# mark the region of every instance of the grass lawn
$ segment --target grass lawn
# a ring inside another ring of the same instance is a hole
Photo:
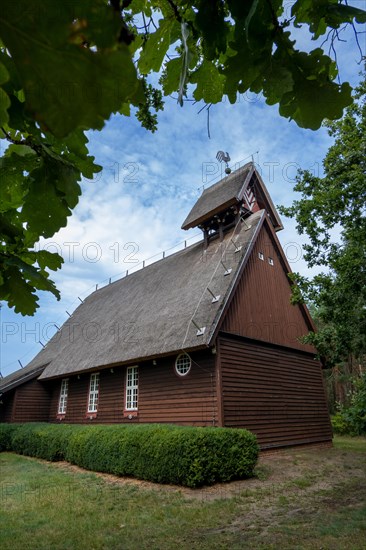
[[[257,478],[198,490],[182,489],[85,472],[64,463],[53,464],[9,453],[0,453],[0,546],[2,550],[86,550],[111,550],[238,549],[331,549],[366,550],[366,438],[336,437],[334,449],[314,450],[288,450],[274,456],[261,458],[257,471]]]

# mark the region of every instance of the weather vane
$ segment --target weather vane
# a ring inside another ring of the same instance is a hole
[[[230,157],[229,153],[227,151],[226,153],[220,150],[217,154],[216,157],[219,162],[225,162],[226,165],[225,172],[227,175],[231,173],[231,169],[228,165],[228,162],[231,160]]]

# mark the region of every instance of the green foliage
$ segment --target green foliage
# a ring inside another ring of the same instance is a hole
[[[348,425],[341,412],[337,412],[336,414],[331,417],[331,422],[334,435],[335,434],[342,435],[349,434],[350,429]]]
[[[101,169],[88,152],[85,130],[92,128],[100,129],[110,115],[130,103],[137,105],[144,100],[143,89],[127,44],[119,39],[125,24],[121,16],[102,0],[90,4],[83,0],[77,4],[52,2],[45,5],[40,0],[20,1],[15,8],[12,2],[5,0],[0,17],[0,137],[10,143],[0,160],[0,298],[22,315],[32,315],[38,306],[38,291],[51,291],[59,300],[60,294],[49,277],[49,271],[59,269],[63,261],[59,255],[37,250],[38,239],[51,237],[61,228],[66,226],[68,217],[78,202],[81,191],[79,183],[82,177],[90,178]]]
[[[59,3],[55,2],[47,3],[47,10],[43,0],[19,0],[16,6],[11,0],[4,0],[0,20],[0,36],[10,54],[24,93],[26,111],[32,115],[43,128],[58,138],[65,137],[78,127],[99,129],[103,127],[105,119],[118,110],[122,102],[141,99],[141,91],[134,64],[126,44],[121,44],[117,47],[122,21],[119,15],[100,0],[95,3],[94,9],[86,0]]]
[[[342,435],[347,434],[354,436],[362,435],[366,435],[366,372],[359,378],[354,380],[354,386],[350,398],[349,406],[340,406],[338,412],[332,419],[332,424],[334,432]]]
[[[2,130],[2,135],[11,143],[0,160],[0,177],[1,181],[0,196],[0,266],[1,270],[0,289],[0,299],[7,301],[10,307],[23,314],[33,314],[37,306],[37,290],[49,290],[59,299],[59,293],[54,284],[49,278],[48,270],[56,270],[60,268],[63,261],[59,255],[35,249],[36,244],[41,237],[50,237],[62,227],[66,226],[68,217],[77,203],[81,191],[78,183],[82,175],[90,177],[101,168],[94,164],[94,158],[87,154],[87,139],[81,130],[75,131],[62,142],[46,132],[42,132],[35,122],[28,121],[22,134],[10,128],[12,119]]]
[[[0,18],[0,138],[11,144],[0,160],[0,298],[24,315],[33,314],[38,306],[37,291],[47,290],[59,298],[59,294],[48,273],[61,267],[62,259],[56,254],[42,255],[34,249],[41,237],[52,237],[67,221],[80,196],[79,183],[82,177],[90,178],[101,169],[88,153],[85,130],[102,129],[107,119],[116,112],[129,116],[132,111],[145,128],[155,132],[157,125],[157,112],[163,108],[162,95],[178,94],[178,101],[182,106],[184,96],[191,92],[194,100],[214,104],[227,97],[232,104],[245,91],[263,93],[268,104],[278,104],[281,115],[294,120],[301,127],[318,129],[324,118],[337,119],[352,100],[349,83],[338,83],[335,62],[319,47],[307,52],[297,49],[291,35],[294,28],[306,25],[305,33],[311,40],[327,34],[333,48],[340,28],[346,24],[356,25],[365,21],[365,11],[342,4],[341,0],[296,0],[289,14],[284,14],[285,0],[196,0],[154,0],[51,2],[40,0],[3,0]],[[155,80],[154,73],[160,73],[158,88],[147,81],[148,77]]]
[[[86,426],[35,424],[26,424],[18,426],[8,434],[7,429],[0,425],[0,445],[3,440],[3,450],[10,449],[18,453],[54,461],[65,459],[86,469],[124,476],[130,476],[161,483],[170,483],[194,487],[212,484],[221,481],[251,477],[258,457],[258,447],[255,436],[246,430],[236,429],[180,427],[167,425],[107,426]]]
[[[0,452],[8,451],[12,450],[12,439],[14,432],[20,427],[16,424],[1,424],[0,422]]]
[[[347,360],[351,354],[357,358],[366,353],[366,210],[366,161],[365,157],[366,143],[366,81],[364,80],[356,90],[355,103],[347,109],[343,118],[339,122],[328,123],[329,133],[335,140],[324,160],[324,177],[320,178],[307,171],[299,171],[295,191],[301,193],[301,198],[295,201],[291,207],[279,207],[282,213],[296,219],[298,233],[308,235],[309,243],[304,245],[305,259],[310,267],[323,266],[328,270],[308,280],[296,273],[291,277],[295,285],[292,299],[295,303],[304,300],[314,305],[318,319],[318,332],[308,334],[306,341],[315,344],[321,356],[326,359],[328,366]]]
[[[145,100],[140,104],[136,113],[136,117],[146,129],[154,133],[157,129],[157,115],[152,113],[152,109],[156,112],[163,109],[163,104],[162,95],[161,91],[155,88],[150,84],[147,83],[145,78],[142,82],[143,86]]]
[[[185,428],[161,425],[146,425],[126,427],[94,427],[71,436],[67,457],[69,461],[88,469],[135,477],[161,483],[173,483],[192,487],[251,476],[257,459],[258,448],[255,437],[247,431],[215,428]]]
[[[11,450],[17,453],[35,457],[51,461],[65,460],[70,436],[77,431],[78,427],[67,425],[57,425],[37,423],[18,424],[16,429],[11,435]]]

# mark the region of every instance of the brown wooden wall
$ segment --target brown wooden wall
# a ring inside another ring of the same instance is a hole
[[[0,422],[10,422],[12,421],[12,417],[14,402],[15,390],[13,390],[3,394],[0,399],[1,402],[0,407]]]
[[[190,373],[185,377],[179,377],[175,372],[174,365],[176,357],[158,359],[155,367],[151,361],[139,365],[139,379],[138,418],[130,420],[124,413],[126,367],[113,367],[113,374],[110,369],[100,370],[100,381],[98,410],[96,418],[90,420],[87,411],[87,403],[90,377],[89,373],[69,377],[69,389],[67,411],[63,421],[73,423],[119,423],[146,422],[174,423],[190,425],[217,425],[216,384],[214,358],[210,351],[192,354],[193,363]],[[61,380],[52,382],[53,392],[50,410],[49,421],[57,421],[58,404]]]
[[[280,259],[280,252],[268,228],[264,225],[261,230],[238,286],[221,327],[223,331],[308,351],[315,351],[312,347],[299,343],[297,338],[309,332],[310,328],[305,319],[300,306],[294,306],[290,304],[291,290],[286,270]],[[265,256],[263,261],[258,258],[259,251]],[[274,265],[269,265],[268,258],[273,258]]]
[[[262,448],[278,447],[289,445],[321,442],[332,440],[332,434],[323,385],[321,365],[309,354],[277,347],[251,343],[238,339],[227,337],[220,337],[218,341],[218,350],[221,366],[222,402],[224,426],[246,428],[255,433]]]
[[[51,397],[51,393],[48,387],[35,379],[33,379],[19,386],[12,391],[4,394],[1,398],[4,404],[0,409],[0,421],[9,422],[42,422],[48,420]]]

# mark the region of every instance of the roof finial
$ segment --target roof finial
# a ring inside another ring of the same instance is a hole
[[[225,162],[226,165],[225,172],[227,175],[231,173],[231,169],[228,165],[228,162],[231,160],[230,157],[229,153],[227,151],[226,153],[220,150],[217,154],[216,157],[219,162]]]

